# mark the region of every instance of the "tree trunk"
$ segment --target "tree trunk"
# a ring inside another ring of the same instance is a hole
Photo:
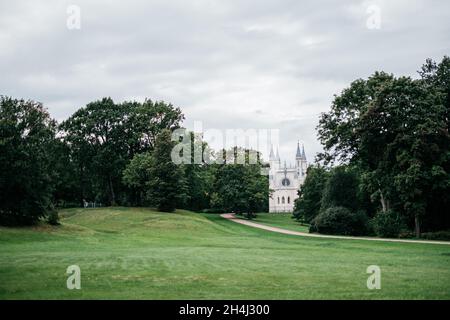
[[[382,211],[385,212],[389,209],[388,206],[388,204],[383,195],[382,191],[380,190],[379,189],[380,193],[380,200],[382,207]]]
[[[116,205],[114,189],[113,187],[112,180],[111,176],[109,176],[109,184],[110,192],[111,202],[111,206],[115,206]]]
[[[81,187],[81,197],[80,202],[82,206],[83,208],[84,206],[84,202],[86,198],[86,193],[85,189],[86,189],[85,185],[84,168],[82,164],[81,163],[79,168],[80,170],[80,180],[79,180]]]
[[[418,239],[420,236],[420,220],[418,215],[415,215],[415,234]]]

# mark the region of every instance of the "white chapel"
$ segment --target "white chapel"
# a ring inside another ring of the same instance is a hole
[[[286,160],[282,165],[278,150],[276,156],[273,151],[273,146],[271,149],[269,159],[270,166],[269,175],[269,188],[274,191],[269,199],[269,212],[273,213],[282,212],[292,212],[294,207],[294,200],[298,198],[297,192],[304,181],[306,177],[307,162],[305,154],[304,145],[300,150],[300,145],[298,142],[295,160],[295,165],[286,166]]]

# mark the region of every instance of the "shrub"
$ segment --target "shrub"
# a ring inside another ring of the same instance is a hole
[[[47,220],[47,222],[51,225],[60,225],[59,220],[59,216],[57,210],[53,209],[48,213]]]
[[[371,221],[371,223],[375,232],[377,236],[382,237],[398,237],[401,232],[405,231],[406,226],[402,218],[399,214],[391,210],[384,212],[378,212],[375,217]]]
[[[429,240],[441,240],[450,241],[450,230],[447,230],[445,231],[429,232],[421,234],[421,238],[423,238]]]
[[[344,207],[330,207],[314,218],[310,227],[310,232],[317,232],[325,234],[344,235],[365,235],[367,232],[367,216],[361,211],[354,213]]]
[[[405,231],[400,232],[398,236],[398,238],[407,239],[417,238],[416,237],[416,236],[414,232],[405,230]]]
[[[245,213],[244,216],[246,219],[251,220],[257,217],[255,213]]]
[[[208,209],[204,209],[203,208],[202,213],[225,213],[225,210],[221,208],[206,208]]]

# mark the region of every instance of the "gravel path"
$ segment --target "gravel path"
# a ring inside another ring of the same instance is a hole
[[[222,217],[231,221],[245,225],[269,231],[290,235],[309,237],[321,238],[358,240],[377,241],[389,242],[410,243],[436,244],[450,245],[450,241],[440,241],[418,240],[395,239],[381,238],[362,237],[342,236],[324,235],[320,234],[308,233],[296,231],[289,230],[281,228],[269,226],[246,220],[236,217],[234,214],[228,213],[226,214],[221,214],[221,218]]]

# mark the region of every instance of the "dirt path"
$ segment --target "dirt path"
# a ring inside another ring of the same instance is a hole
[[[396,239],[380,238],[363,237],[341,236],[326,235],[318,234],[314,234],[296,231],[289,230],[281,228],[269,226],[261,224],[247,220],[241,219],[237,217],[233,214],[228,213],[226,214],[221,214],[221,218],[222,217],[231,221],[245,225],[269,231],[290,235],[309,237],[322,238],[338,239],[357,240],[378,241],[389,242],[412,243],[431,244],[437,244],[450,245],[450,241],[439,241],[417,240]]]

